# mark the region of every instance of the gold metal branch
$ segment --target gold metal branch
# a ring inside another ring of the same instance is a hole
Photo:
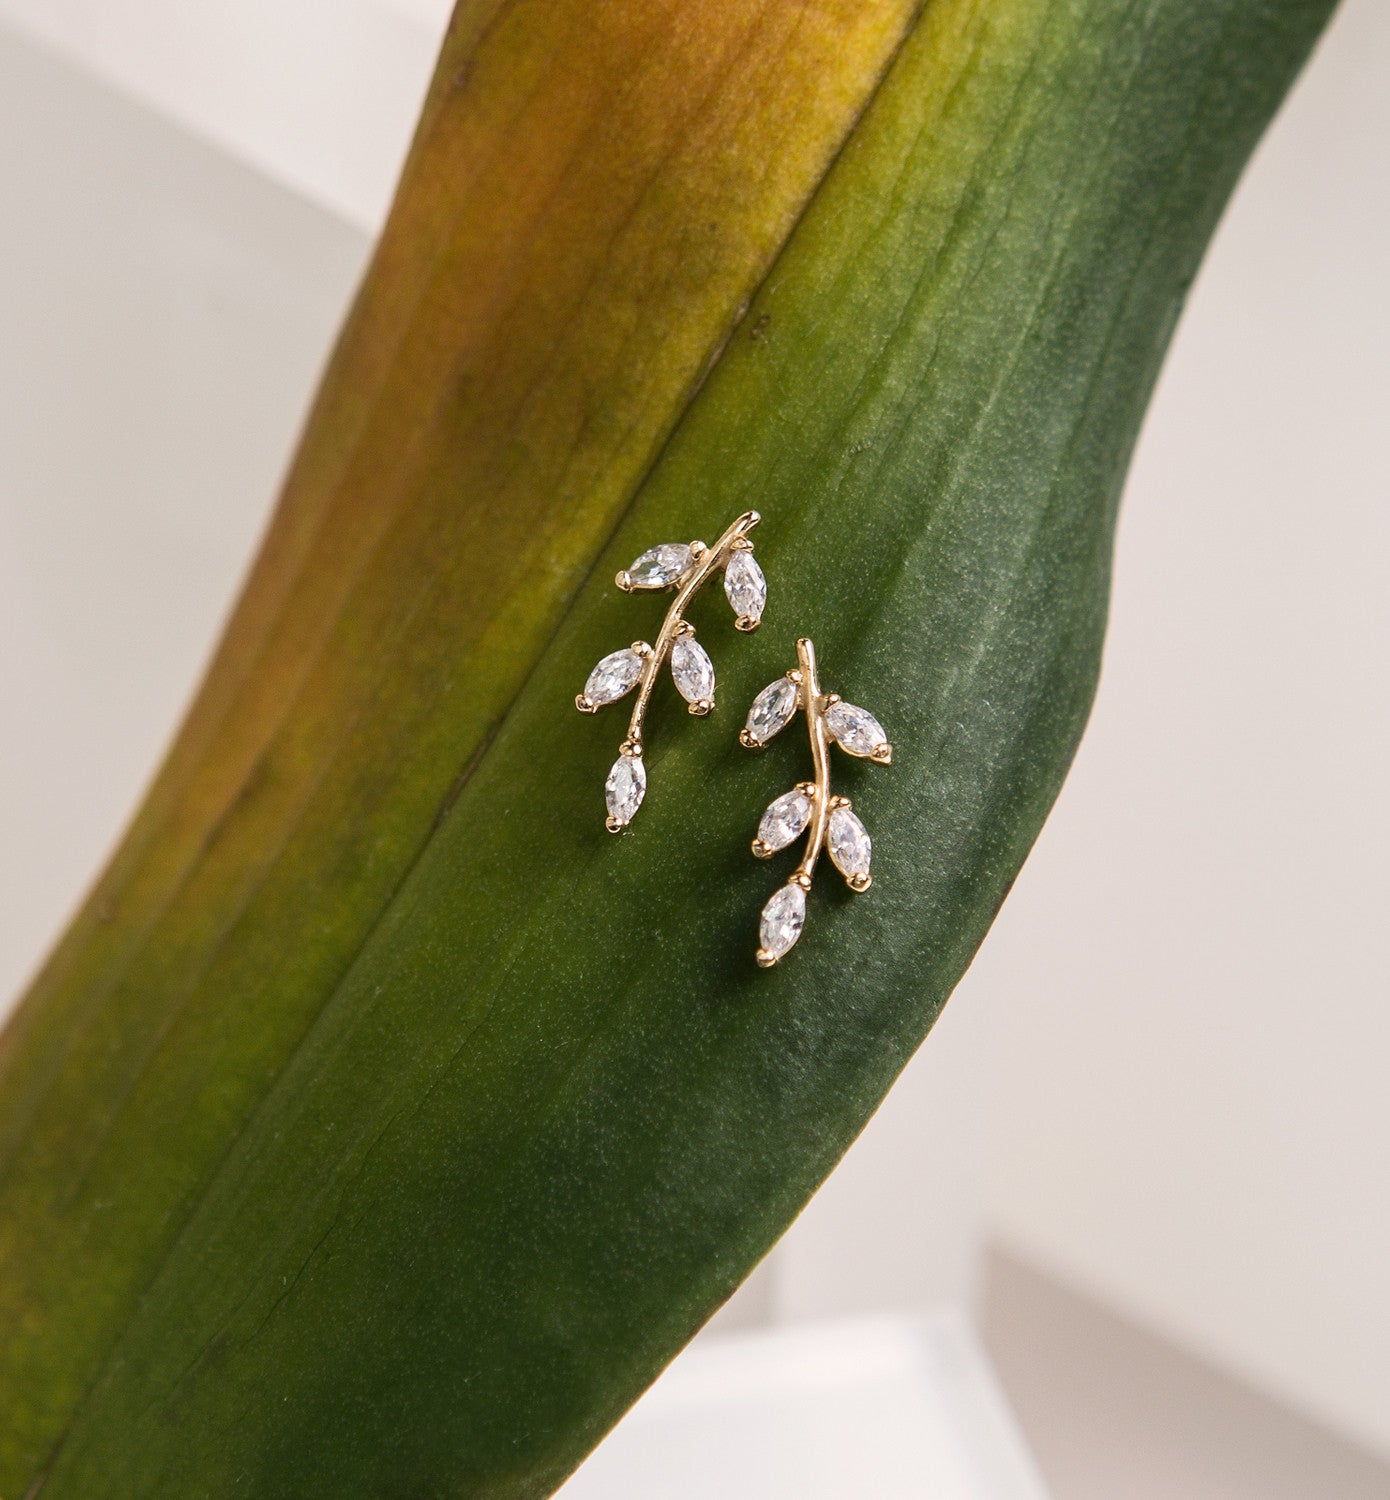
[[[770,968],[796,943],[805,921],[805,901],[820,853],[828,844],[831,858],[853,891],[862,893],[870,887],[871,839],[848,799],[831,793],[829,745],[834,742],[851,755],[890,765],[893,751],[876,719],[866,711],[844,702],[837,693],[822,694],[812,640],[802,637],[797,642],[798,666],[762,691],[754,701],[740,739],[747,748],[760,749],[801,710],[805,713],[814,775],[774,801],[765,812],[751,847],[754,855],[765,860],[807,831],[803,857],[786,884],[770,898],[762,913],[757,963]]]
[[[757,629],[766,600],[766,582],[753,556],[753,545],[747,535],[761,520],[756,510],[743,513],[710,548],[700,540],[685,544],[662,544],[643,553],[630,567],[617,573],[615,583],[626,593],[675,589],[676,594],[653,645],[641,640],[600,660],[575,702],[581,712],[591,713],[637,689],[627,735],[605,785],[608,831],[618,833],[631,821],[645,794],[647,778],[643,755],[643,722],[651,693],[661,669],[670,660],[673,678],[692,715],[703,717],[713,710],[715,677],[712,661],[695,639],[695,627],[684,617],[687,607],[714,573],[723,571],[725,591],[736,614],[736,628],[746,632]]]

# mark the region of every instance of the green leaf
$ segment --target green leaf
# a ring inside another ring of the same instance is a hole
[[[0,1059],[0,1388],[23,1393],[0,1423],[0,1493],[44,1479],[43,1496],[548,1494],[775,1240],[864,1124],[968,964],[1058,790],[1095,690],[1119,483],[1164,345],[1234,177],[1331,10],[1323,0],[935,0],[895,54],[903,7],[729,9],[724,23],[624,0],[594,42],[575,6],[472,7],[457,18],[395,215],[329,378],[287,498],[216,669],[125,850],[6,1036]],[[781,876],[746,853],[762,807],[809,770],[795,733],[751,758],[734,738],[752,693],[793,663],[796,635],[815,637],[823,683],[875,711],[895,745],[890,769],[843,760],[836,778],[876,838],[873,892],[853,897],[823,868],[800,945],[772,972],[753,966],[758,910]],[[578,720],[571,701],[598,657],[658,628],[665,600],[617,594],[605,581],[650,544],[713,534],[752,505],[770,594],[761,632],[741,637],[722,598],[703,596],[693,615],[719,671],[719,708],[695,721],[667,684],[650,708],[647,802],[620,840],[603,833],[602,781],[624,731],[621,707]],[[702,224],[721,246],[690,264]],[[510,207],[537,183],[534,217]]]

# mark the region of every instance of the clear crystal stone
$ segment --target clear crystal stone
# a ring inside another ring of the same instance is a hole
[[[797,942],[804,924],[806,905],[805,892],[799,884],[789,883],[773,894],[763,909],[760,926],[760,945],[772,958],[780,958]]]
[[[829,819],[828,834],[828,850],[834,865],[847,880],[869,875],[872,846],[870,836],[861,821],[849,807],[840,806],[832,809]]]
[[[810,796],[798,788],[779,797],[769,805],[763,815],[758,828],[758,838],[771,852],[783,849],[805,830],[810,820],[812,805]]]
[[[632,588],[664,588],[676,581],[691,564],[692,556],[690,547],[686,544],[661,544],[645,552],[635,560],[627,571]]]
[[[715,675],[712,662],[705,650],[693,637],[683,636],[674,643],[671,654],[671,672],[678,690],[686,700],[692,703],[712,700],[715,686]]]
[[[855,756],[868,757],[879,747],[887,743],[887,737],[880,724],[868,711],[845,702],[831,704],[824,713],[827,730],[845,751]]]
[[[765,576],[750,550],[738,550],[730,559],[725,570],[724,589],[734,612],[741,618],[759,620],[766,604],[767,588]]]
[[[644,762],[640,757],[620,756],[611,769],[605,784],[605,800],[609,815],[621,825],[629,823],[642,802],[646,790],[647,778]]]
[[[785,727],[796,711],[798,690],[797,685],[784,676],[761,691],[751,705],[746,724],[747,737],[758,745],[764,743]]]
[[[642,658],[629,647],[607,655],[595,666],[585,685],[584,696],[597,708],[621,698],[635,686],[642,672]]]

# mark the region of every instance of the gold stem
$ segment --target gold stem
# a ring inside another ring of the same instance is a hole
[[[810,638],[799,638],[797,642],[799,669],[799,686],[810,742],[814,774],[814,788],[812,818],[803,857],[791,879],[808,888],[825,838],[831,801],[828,736],[824,720],[824,711],[830,699],[822,696],[818,679],[814,647]]]
[[[645,658],[637,696],[631,715],[628,736],[622,748],[624,754],[641,754],[642,726],[645,709],[658,675],[676,639],[694,629],[684,620],[684,610],[712,574],[726,565],[733,552],[747,548],[746,535],[761,521],[758,511],[748,511],[743,514],[723,533],[714,546],[703,550],[695,560],[695,565],[680,587],[667,613],[655,643]]]

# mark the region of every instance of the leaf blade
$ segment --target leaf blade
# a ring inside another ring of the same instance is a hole
[[[106,1354],[181,1219],[418,856],[454,786],[486,744],[640,479],[852,122],[912,15],[911,0],[699,6],[675,24],[663,5],[466,1],[456,13],[390,221],[331,363],[270,533],[205,687],[121,851],[0,1043],[0,1385],[26,1394],[0,1433],[0,1491],[22,1492]]]
[[[92,1398],[48,1482],[58,1496],[115,1474],[158,1495],[246,1476],[253,1493],[419,1492],[442,1482],[476,1495],[540,1494],[555,1483],[777,1234],[867,1117],[969,959],[1055,793],[1089,705],[1099,651],[1117,482],[1177,303],[1232,177],[1326,12],[1316,5],[1155,5],[1139,17],[1116,5],[978,7],[957,3],[930,12],[752,311],[762,336],[731,345],[608,553],[618,563],[652,534],[675,534],[710,497],[765,496],[765,558],[778,572],[768,628],[791,633],[813,612],[825,670],[894,725],[895,769],[853,782],[856,803],[881,831],[873,899],[816,915],[791,965],[756,975],[726,934],[753,929],[766,875],[731,873],[725,850],[744,848],[746,814],[788,779],[776,746],[759,762],[695,733],[652,746],[661,763],[641,845],[614,851],[585,813],[606,746],[576,751],[566,695],[625,615],[596,597],[566,623],[356,964],[223,1168]],[[711,812],[699,790],[735,776],[747,795]]]

